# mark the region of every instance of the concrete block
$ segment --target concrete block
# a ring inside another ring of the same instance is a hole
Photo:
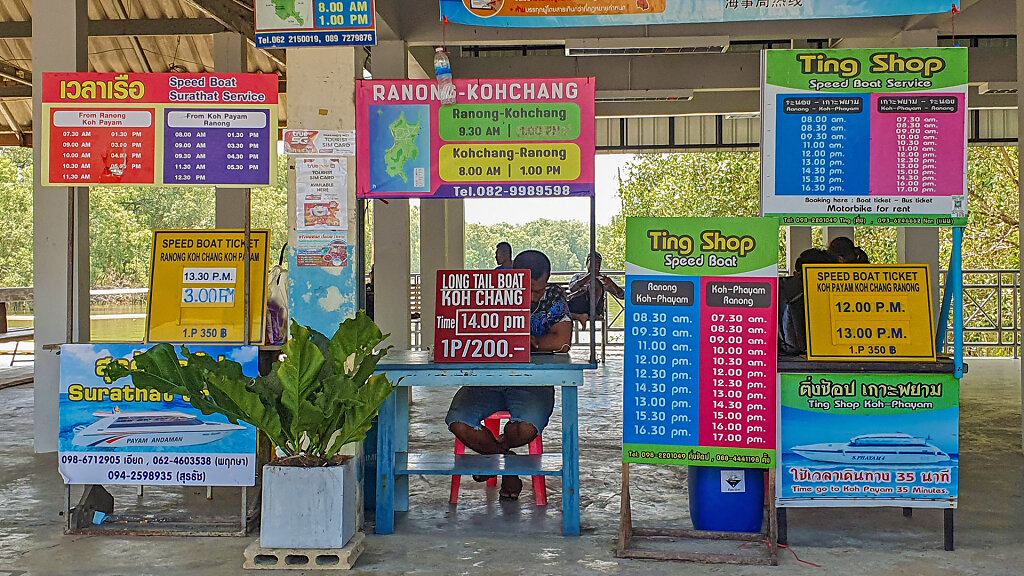
[[[260,544],[264,548],[342,549],[355,533],[357,508],[355,459],[349,458],[343,466],[307,468],[266,465],[263,470],[263,488]]]
[[[316,549],[300,548],[296,549],[280,548],[271,549],[259,546],[259,540],[253,542],[244,551],[245,561],[243,565],[243,569],[281,569],[304,570],[348,570],[352,568],[365,548],[365,535],[360,532],[355,534],[344,548],[338,549]]]

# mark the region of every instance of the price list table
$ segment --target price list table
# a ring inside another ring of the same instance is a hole
[[[263,110],[199,109],[166,109],[164,169],[164,181],[169,184],[244,184],[256,185],[268,183],[271,163],[269,112]]]
[[[775,436],[776,374],[776,279],[741,281],[734,279],[705,277],[702,284],[704,320],[701,331],[701,400],[700,437],[702,445],[711,446],[774,449]]]
[[[700,278],[631,277],[628,282],[624,387],[624,444],[694,446],[698,444],[700,407],[700,360],[701,314],[698,290]]]
[[[77,109],[55,108],[51,111],[49,170],[51,184],[107,183],[152,184],[155,170],[155,133],[153,109]]]
[[[776,162],[777,195],[864,195],[868,194],[869,176],[865,167],[870,156],[871,119],[868,105],[870,94],[820,97],[783,95],[778,96],[778,154]]]
[[[872,121],[871,189],[873,194],[908,196],[936,196],[950,193],[943,187],[958,191],[962,189],[964,178],[963,141],[965,133],[965,109],[963,96],[956,94],[939,95],[874,95],[873,107],[876,113]]]

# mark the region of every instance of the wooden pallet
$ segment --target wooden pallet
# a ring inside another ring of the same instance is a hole
[[[357,532],[345,547],[340,549],[266,548],[260,547],[258,539],[248,546],[244,552],[245,558],[243,569],[281,569],[304,570],[350,570],[354,565],[365,548],[365,535],[361,532]]]

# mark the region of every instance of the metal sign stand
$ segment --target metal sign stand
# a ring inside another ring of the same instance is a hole
[[[631,509],[629,463],[622,463],[622,482],[618,544],[615,557],[622,558],[693,562],[709,564],[758,565],[778,566],[778,529],[775,499],[776,472],[774,468],[767,470],[768,478],[766,505],[766,519],[764,531],[760,533],[744,533],[634,528]],[[674,542],[682,540],[697,542],[724,541],[735,541],[740,548],[755,547],[759,548],[757,555],[695,552],[666,552],[633,548],[634,542],[641,539],[653,542]]]

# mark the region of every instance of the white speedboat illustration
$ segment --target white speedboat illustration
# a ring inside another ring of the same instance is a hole
[[[901,433],[862,434],[853,438],[847,443],[824,443],[792,447],[793,452],[810,460],[843,464],[931,464],[950,460],[950,456],[934,445],[929,444],[927,439]]]
[[[98,447],[191,446],[205,444],[220,440],[237,431],[244,430],[243,426],[226,423],[205,422],[192,415],[173,411],[115,412],[94,412],[93,416],[99,418],[96,422],[77,430],[72,442],[75,446]]]

